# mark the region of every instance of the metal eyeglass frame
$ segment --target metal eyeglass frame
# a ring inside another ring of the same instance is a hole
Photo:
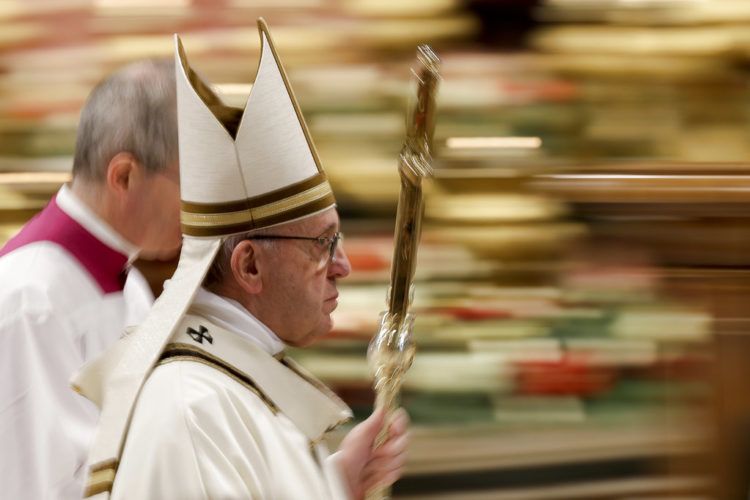
[[[328,245],[328,262],[332,263],[335,262],[335,255],[339,242],[342,241],[344,236],[342,232],[338,231],[334,235],[327,237],[323,236],[315,237],[298,236],[276,235],[262,235],[247,237],[246,240],[272,240],[276,239],[289,240],[300,240],[315,241],[321,245]]]

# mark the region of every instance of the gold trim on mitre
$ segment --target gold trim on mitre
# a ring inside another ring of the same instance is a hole
[[[192,236],[214,236],[252,230],[262,227],[266,227],[315,213],[336,203],[330,185],[323,174],[318,174],[301,182],[276,191],[248,199],[215,204],[182,202],[181,211],[182,233]]]

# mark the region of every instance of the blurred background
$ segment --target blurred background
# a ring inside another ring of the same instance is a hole
[[[394,488],[395,498],[496,499],[747,498],[750,461],[750,230],[750,1],[735,0],[2,0],[0,7],[0,241],[6,241],[69,178],[78,113],[88,92],[103,75],[136,58],[172,55],[172,32],[179,32],[193,65],[231,102],[243,106],[256,70],[259,45],[255,18],[267,19],[338,199],[353,274],[342,284],[335,331],[314,349],[294,353],[298,360],[336,389],[362,419],[371,411],[373,394],[364,352],[385,304],[398,187],[397,155],[404,137],[406,107],[413,90],[410,71],[417,43],[430,43],[444,61],[436,133],[436,177],[426,187],[426,210],[415,292],[417,356],[406,382],[402,401],[414,421],[413,440],[407,474]],[[168,264],[141,263],[156,287]]]

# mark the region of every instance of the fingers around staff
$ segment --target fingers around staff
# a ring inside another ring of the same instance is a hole
[[[393,414],[391,418],[389,432],[389,437],[396,436],[402,434],[406,432],[409,426],[410,420],[408,415],[406,411],[402,408],[398,408]]]
[[[410,438],[409,433],[405,433],[395,438],[390,438],[389,440],[374,451],[371,460],[382,458],[393,457],[406,453]]]
[[[367,477],[363,482],[365,491],[369,491],[377,487],[386,487],[390,486],[394,483],[400,478],[401,472],[399,471],[392,471],[383,475],[378,475],[374,474]]]
[[[375,458],[368,463],[366,467],[365,475],[372,474],[385,474],[394,471],[398,471],[404,468],[407,458],[407,454],[404,452],[397,455],[390,456],[386,456]]]
[[[389,486],[398,480],[403,473],[407,458],[407,450],[410,437],[408,432],[409,418],[407,414],[402,408],[394,413],[389,430],[389,436],[385,443],[375,450],[365,468],[363,482],[366,490],[376,487]]]

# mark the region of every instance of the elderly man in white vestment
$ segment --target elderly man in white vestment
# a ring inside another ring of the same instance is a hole
[[[386,420],[380,410],[350,431],[335,454],[329,455],[324,443],[325,434],[351,417],[350,409],[326,387],[284,355],[285,346],[307,346],[332,329],[331,314],[337,306],[337,280],[350,274],[350,265],[343,247],[334,197],[264,22],[260,19],[261,57],[256,79],[244,110],[229,108],[190,68],[180,41],[176,38],[177,84],[182,207],[183,251],[177,271],[143,324],[106,355],[86,368],[75,381],[79,390],[103,406],[101,427],[92,451],[88,496],[130,499],[278,499],[285,500],[362,498],[369,487],[392,484],[401,474],[405,459],[408,419],[402,409],[394,414],[386,441],[373,451],[373,445]]]
[[[0,254],[0,388],[0,497],[10,499],[76,499],[83,493],[88,446],[96,426],[98,412],[90,402],[70,391],[68,380],[79,367],[119,339],[125,326],[143,320],[154,298],[144,278],[135,268],[126,273],[137,254],[148,257],[167,257],[178,252],[180,243],[178,157],[173,62],[168,61],[141,61],[125,67],[101,82],[91,93],[80,115],[71,184],[63,186],[47,206],[1,249]]]

